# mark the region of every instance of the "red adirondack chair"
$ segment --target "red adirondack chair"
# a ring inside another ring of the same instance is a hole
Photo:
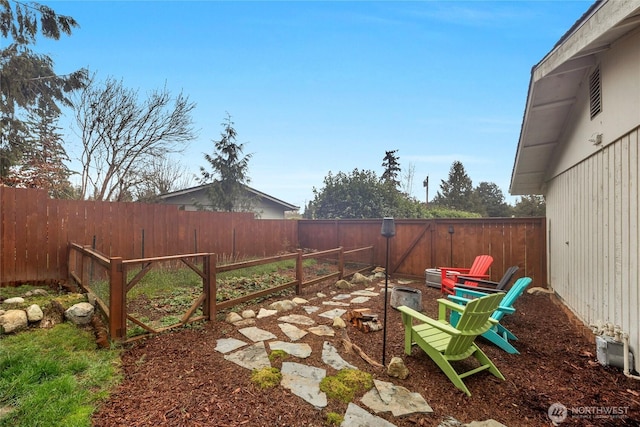
[[[471,267],[469,268],[445,267],[438,267],[441,271],[441,292],[445,294],[455,295],[454,289],[460,275],[480,279],[486,279],[490,276],[486,274],[494,259],[489,255],[478,255],[475,259]],[[464,284],[468,286],[477,286],[477,282],[467,281]]]

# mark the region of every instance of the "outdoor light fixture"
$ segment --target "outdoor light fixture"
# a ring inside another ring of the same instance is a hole
[[[388,289],[389,251],[389,238],[395,236],[395,228],[394,219],[391,217],[385,217],[382,222],[381,235],[386,238],[386,252],[385,275],[385,299],[384,310],[383,333],[383,341],[382,364],[384,367],[386,358],[386,346],[387,324]]]

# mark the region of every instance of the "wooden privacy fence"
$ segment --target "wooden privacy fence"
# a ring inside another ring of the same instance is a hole
[[[29,282],[47,283],[67,280],[68,267],[67,250],[69,242],[81,242],[108,256],[119,256],[125,259],[156,257],[193,253],[215,253],[228,259],[271,256],[278,253],[291,252],[297,248],[297,225],[295,221],[273,220],[256,220],[252,213],[240,213],[193,211],[181,211],[174,205],[63,200],[50,199],[45,191],[34,189],[19,189],[0,186],[0,287]]]
[[[53,200],[42,190],[0,187],[0,286],[9,286],[27,282],[40,283],[68,280],[68,242],[90,243],[91,248],[107,256],[118,256],[124,259],[139,259],[197,253],[216,253],[220,259],[229,260],[268,257],[301,249],[324,250],[340,247],[348,249],[373,246],[373,264],[385,266],[385,238],[380,235],[382,219],[352,220],[260,220],[247,213],[190,212],[178,210],[175,206],[156,204]],[[531,276],[536,286],[546,286],[546,233],[545,218],[482,218],[474,219],[395,219],[396,235],[390,239],[390,271],[393,275],[424,279],[424,269],[442,266],[468,267],[478,254],[489,254],[495,259],[489,272],[493,280],[499,280],[506,269],[513,265],[519,265],[518,275]]]
[[[545,217],[528,218],[431,219],[395,219],[395,236],[389,239],[390,251],[389,269],[391,275],[425,280],[425,269],[444,266],[469,267],[477,255],[490,254],[494,260],[489,272],[492,280],[498,281],[508,267],[519,265],[518,277],[525,276],[531,277],[536,286],[546,286],[546,236]],[[374,246],[374,264],[385,266],[386,244],[385,239],[381,234],[382,219],[367,219],[363,220],[298,220],[299,247],[312,247],[320,250],[330,247],[354,247],[368,245]]]
[[[346,251],[342,248],[337,248],[304,254],[302,250],[292,253],[265,258],[217,266],[216,254],[208,253],[197,253],[160,257],[133,259],[124,259],[120,257],[108,257],[89,247],[71,243],[69,247],[69,276],[84,290],[88,292],[95,298],[98,308],[108,320],[107,324],[110,338],[116,341],[127,341],[127,321],[133,323],[148,333],[156,333],[200,320],[211,320],[216,318],[217,311],[294,287],[297,295],[306,287],[327,280],[338,280],[355,273],[370,270],[373,250],[371,246]],[[128,311],[127,296],[153,268],[164,262],[176,262],[185,264],[201,278],[200,290],[176,323],[159,328],[151,326]],[[223,301],[218,303],[218,274],[287,260],[295,260],[295,278],[288,282]],[[337,271],[304,281],[303,261],[309,259],[325,259],[336,258]],[[345,257],[354,255],[360,260],[350,264],[359,266],[348,271],[345,267]],[[199,309],[203,314],[193,316]]]

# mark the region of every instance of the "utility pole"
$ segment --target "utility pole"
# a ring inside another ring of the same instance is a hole
[[[429,186],[429,177],[428,174],[426,178],[423,182],[423,186],[425,187],[426,191],[426,195],[425,206],[428,207],[429,191],[428,184]]]

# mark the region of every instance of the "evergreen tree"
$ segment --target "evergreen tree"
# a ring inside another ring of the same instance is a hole
[[[526,196],[521,196],[520,198],[516,203],[513,209],[513,215],[517,217],[533,217],[540,216],[544,217],[546,214],[546,203],[543,195],[528,195]]]
[[[473,190],[472,182],[466,172],[462,163],[458,161],[454,161],[450,169],[447,181],[441,180],[440,190],[434,198],[433,203],[444,207],[471,212],[476,212],[477,205]]]
[[[384,169],[381,179],[384,182],[391,185],[393,188],[397,188],[401,185],[398,179],[398,176],[401,171],[397,154],[396,154],[398,150],[393,150],[391,151],[386,151],[385,154],[382,165]]]
[[[29,135],[25,140],[27,149],[22,153],[20,163],[9,170],[6,180],[11,185],[19,187],[46,189],[52,198],[72,198],[75,192],[68,180],[72,173],[64,162],[70,160],[62,144],[62,135],[58,132],[60,128],[55,125],[58,119],[59,113],[46,105],[29,112],[25,125],[29,130]]]
[[[208,194],[211,209],[221,211],[250,211],[253,203],[245,191],[245,187],[250,181],[248,174],[248,163],[252,155],[250,154],[243,155],[244,144],[237,142],[237,133],[229,113],[222,124],[223,130],[219,141],[214,141],[214,155],[205,154],[204,157],[211,167],[211,172],[200,166],[201,177],[199,181],[203,184],[210,184]]]
[[[83,86],[87,76],[86,70],[82,69],[67,75],[56,75],[53,60],[48,56],[35,53],[30,47],[36,44],[38,34],[51,39],[58,40],[62,33],[70,35],[73,28],[78,27],[78,23],[71,17],[57,14],[49,7],[35,3],[10,2],[6,0],[1,0],[0,5],[0,36],[6,43],[0,42],[0,115],[0,183],[6,179],[10,167],[20,161],[23,153],[32,150],[25,141],[28,131],[25,122],[26,114],[35,108],[45,108],[55,113],[60,113],[59,105],[71,106],[68,93]]]
[[[481,182],[474,190],[478,204],[477,212],[484,216],[493,217],[507,217],[511,215],[511,208],[505,201],[502,191],[495,183],[487,182]]]

